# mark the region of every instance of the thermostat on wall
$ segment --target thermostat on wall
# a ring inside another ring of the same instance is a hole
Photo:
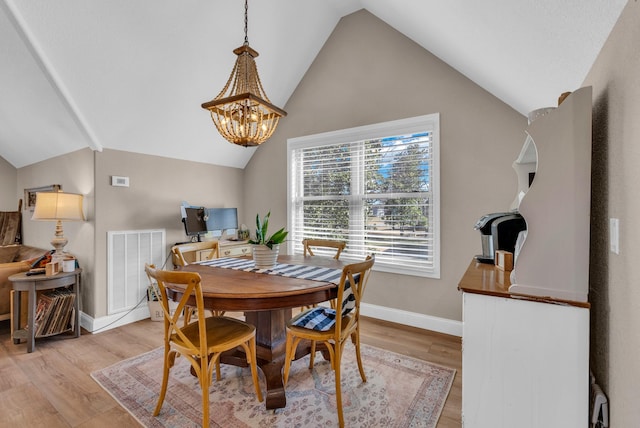
[[[129,187],[129,177],[115,176],[111,176],[111,184],[112,186],[125,187]]]

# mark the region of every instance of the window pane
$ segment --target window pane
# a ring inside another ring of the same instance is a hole
[[[303,202],[303,211],[304,221],[303,232],[305,238],[336,239],[345,240],[348,238],[349,226],[349,206],[347,200],[322,200],[320,201],[307,201]]]
[[[432,238],[428,225],[429,213],[429,198],[401,198],[395,199],[368,201],[366,210],[368,214],[365,227],[366,245],[368,252],[373,252],[383,260],[408,263],[417,266],[422,265],[426,267],[431,265],[433,248],[430,243]]]
[[[333,146],[307,149],[302,152],[302,162],[301,167],[303,174],[303,180],[304,191],[303,195],[309,197],[327,195],[345,195],[350,193],[350,153],[348,145]]]
[[[431,158],[431,133],[420,133],[415,135],[389,137],[382,139],[367,142],[368,149],[365,161],[367,178],[366,193],[429,192],[429,165]]]

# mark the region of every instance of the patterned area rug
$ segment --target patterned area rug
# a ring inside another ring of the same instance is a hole
[[[341,367],[343,405],[346,427],[435,427],[455,376],[455,370],[366,345],[361,345],[367,383],[362,382],[358,371],[353,345],[347,344]],[[258,402],[254,391],[249,368],[239,368],[222,364],[222,380],[211,385],[210,403],[211,427],[335,427],[338,423],[336,410],[334,375],[328,362],[318,353],[313,370],[308,369],[309,356],[293,362],[286,393],[287,403],[286,408],[275,411],[266,410],[264,402]],[[178,358],[170,376],[168,390],[162,409],[158,417],[151,416],[159,395],[162,369],[162,348],[152,351],[92,373],[92,377],[145,427],[196,427],[201,425],[201,397],[197,381],[189,372],[190,365],[185,358]],[[260,379],[264,395],[266,386]]]

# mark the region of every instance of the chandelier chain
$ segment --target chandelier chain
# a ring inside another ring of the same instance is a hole
[[[248,0],[245,0],[245,13],[244,28],[245,36],[244,45],[249,45],[248,38]]]

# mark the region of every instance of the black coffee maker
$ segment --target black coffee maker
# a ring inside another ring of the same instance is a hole
[[[495,251],[500,250],[514,252],[517,238],[520,231],[526,230],[526,223],[523,217],[516,211],[506,212],[488,214],[481,217],[476,223],[474,229],[479,230],[481,235],[482,254],[474,257],[480,262],[494,264]]]

